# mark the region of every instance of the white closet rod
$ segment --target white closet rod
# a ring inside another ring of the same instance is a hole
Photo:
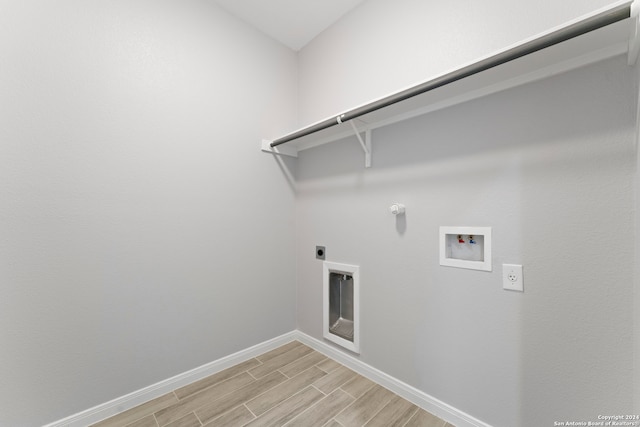
[[[410,98],[457,81],[548,47],[625,19],[631,17],[631,0],[627,2],[619,2],[610,9],[575,23],[499,53],[434,79],[351,110],[339,115],[314,124],[279,138],[269,144],[272,148],[331,127],[343,123]]]

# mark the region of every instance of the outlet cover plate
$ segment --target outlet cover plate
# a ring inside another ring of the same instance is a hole
[[[515,291],[524,292],[523,279],[523,269],[522,265],[508,264],[503,264],[502,274],[503,280],[503,289],[508,290]]]

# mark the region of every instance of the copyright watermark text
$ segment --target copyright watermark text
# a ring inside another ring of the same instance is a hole
[[[593,427],[597,426],[608,427],[620,426],[629,427],[640,427],[640,415],[598,415],[596,420],[574,420],[554,421],[553,427]]]

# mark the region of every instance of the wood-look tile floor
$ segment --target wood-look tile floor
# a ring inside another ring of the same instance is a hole
[[[296,340],[283,346],[186,386],[108,419],[93,425],[93,427],[206,427],[265,426],[310,427],[375,427],[454,427],[449,424],[303,344]]]

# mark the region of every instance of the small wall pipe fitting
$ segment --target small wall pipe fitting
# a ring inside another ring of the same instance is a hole
[[[405,207],[403,204],[395,203],[390,206],[389,211],[394,215],[400,215],[405,214]]]

